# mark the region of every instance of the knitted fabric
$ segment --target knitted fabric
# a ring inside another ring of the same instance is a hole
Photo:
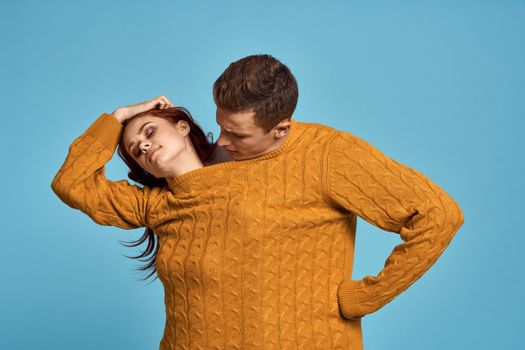
[[[124,181],[110,181],[104,175],[104,166],[113,156],[123,127],[112,115],[104,114],[71,145],[67,159],[53,181],[52,188],[65,203],[87,214],[97,223],[129,229],[147,226],[153,228],[160,241],[155,266],[165,291],[166,323],[159,349],[362,349],[361,317],[379,309],[405,290],[436,262],[463,222],[463,213],[454,200],[443,190],[421,173],[391,159],[359,137],[321,125],[292,121],[290,133],[281,147],[255,159],[222,163],[191,171],[171,181],[163,188],[140,187]],[[352,281],[352,273],[357,216],[385,230],[398,233],[403,242],[395,247],[378,275]]]

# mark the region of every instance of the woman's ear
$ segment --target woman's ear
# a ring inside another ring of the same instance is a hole
[[[179,120],[176,125],[177,129],[182,134],[180,135],[184,136],[188,135],[190,131],[190,127],[188,123],[187,122],[183,120]]]

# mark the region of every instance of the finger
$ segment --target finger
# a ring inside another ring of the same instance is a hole
[[[162,96],[158,96],[150,100],[151,102],[155,104],[159,104],[162,100]]]
[[[164,108],[168,108],[171,107],[171,103],[169,101],[165,96],[161,96],[161,99],[164,105],[163,109]]]
[[[154,105],[153,104],[153,108],[163,109],[164,104],[165,104],[161,97],[157,97],[152,101]]]
[[[158,107],[159,106],[159,102],[158,98],[153,98],[155,99],[150,100],[147,104],[148,109],[153,109]]]

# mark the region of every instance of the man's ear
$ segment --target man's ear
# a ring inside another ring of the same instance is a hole
[[[282,138],[286,136],[289,133],[290,129],[291,123],[289,119],[284,119],[272,129],[275,138]]]
[[[183,120],[179,120],[176,125],[177,131],[178,129],[182,136],[184,136],[188,135],[190,131],[190,127],[188,123],[187,122]]]

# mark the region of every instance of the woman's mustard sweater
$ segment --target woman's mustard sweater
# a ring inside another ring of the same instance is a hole
[[[450,196],[421,173],[391,159],[360,138],[322,125],[292,121],[291,131],[283,145],[278,149],[252,160],[222,163],[191,171],[172,181],[164,188],[139,187],[124,181],[110,181],[104,175],[104,166],[114,154],[122,129],[121,125],[112,115],[104,114],[82,135],[72,143],[66,160],[53,181],[52,188],[65,203],[86,213],[97,223],[129,229],[147,226],[153,228],[159,239],[156,267],[165,291],[166,323],[159,349],[362,349],[361,317],[379,309],[405,290],[435,263],[463,222],[462,211]],[[395,247],[377,276],[367,276],[361,280],[351,280],[357,216],[385,230],[398,233],[403,242]]]

